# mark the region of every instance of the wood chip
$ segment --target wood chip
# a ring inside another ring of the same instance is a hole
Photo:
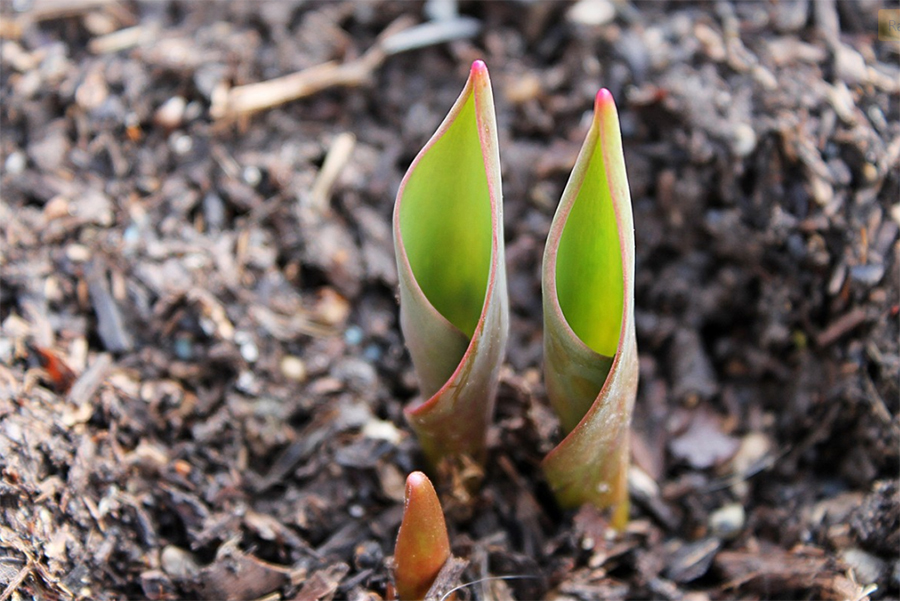
[[[861,307],[856,307],[833,322],[824,330],[817,335],[815,339],[818,346],[823,348],[831,345],[843,336],[862,324],[866,321],[867,315],[865,309]]]
[[[318,173],[310,194],[309,201],[313,209],[321,213],[327,210],[332,187],[341,171],[348,162],[356,144],[356,138],[354,134],[345,131],[335,137],[327,153],[323,164]]]
[[[98,356],[94,362],[75,382],[72,386],[67,396],[67,402],[78,407],[85,405],[93,398],[106,378],[112,365],[112,358],[109,354],[103,353]]]
[[[205,598],[235,601],[258,598],[290,583],[292,571],[287,567],[268,563],[241,552],[227,543],[220,550],[212,564],[201,569],[198,575],[202,592]]]
[[[118,353],[129,351],[133,348],[133,341],[130,333],[126,328],[116,300],[110,293],[104,269],[93,263],[87,271],[86,277],[91,300],[98,322],[97,330],[105,348],[111,352]]]
[[[305,581],[300,591],[296,596],[292,597],[290,601],[319,601],[326,598],[330,599],[332,594],[336,591],[340,582],[349,571],[350,569],[348,565],[344,563],[339,563],[333,565],[326,569],[317,571]]]

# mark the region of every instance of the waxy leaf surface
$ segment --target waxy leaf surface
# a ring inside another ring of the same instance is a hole
[[[429,479],[422,472],[414,472],[408,476],[406,484],[404,512],[397,539],[394,557],[394,579],[398,598],[402,601],[412,601],[424,599],[444,564],[451,556],[448,536],[441,506],[435,491]]]
[[[503,244],[500,168],[494,105],[487,68],[480,60],[473,64],[466,86],[439,128],[415,159],[402,181],[395,206],[393,225],[400,289],[401,327],[419,379],[424,401],[406,409],[407,419],[416,432],[426,456],[435,467],[445,458],[470,457],[478,462],[483,460],[487,427],[492,415],[500,365],[505,351],[508,326],[508,305]]]
[[[629,429],[638,376],[637,352],[634,325],[634,243],[633,220],[617,113],[611,94],[603,89],[596,97],[594,118],[551,225],[542,270],[544,317],[545,375],[548,396],[568,436],[544,459],[544,473],[560,504],[568,508],[590,502],[601,508],[614,507],[613,525],[623,527],[628,518],[627,475],[629,456]]]

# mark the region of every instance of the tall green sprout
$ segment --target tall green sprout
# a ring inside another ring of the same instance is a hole
[[[463,91],[439,128],[414,160],[400,186],[394,212],[393,230],[399,276],[401,328],[421,385],[422,401],[406,409],[405,415],[417,435],[428,460],[435,467],[445,460],[482,462],[485,454],[486,433],[492,414],[508,330],[508,308],[503,240],[502,197],[496,122],[490,80],[484,62],[475,61]]]

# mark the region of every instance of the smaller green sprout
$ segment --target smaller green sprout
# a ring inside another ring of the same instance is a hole
[[[638,360],[634,322],[634,226],[618,117],[612,94],[603,88],[596,96],[593,121],[554,216],[545,250],[542,271],[544,318],[545,381],[550,402],[559,417],[567,437],[543,459],[544,473],[560,505],[571,508],[588,502],[602,508],[613,507],[612,526],[622,529],[628,521],[627,473],[629,462],[629,426],[638,383]]]

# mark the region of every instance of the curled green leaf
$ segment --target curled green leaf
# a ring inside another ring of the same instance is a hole
[[[500,366],[505,352],[508,326],[508,308],[503,241],[502,196],[496,122],[489,76],[483,61],[475,61],[463,91],[438,129],[413,161],[400,186],[394,210],[393,229],[399,279],[401,327],[419,379],[423,400],[404,411],[429,461],[435,466],[445,459],[461,459],[464,455],[478,462],[483,460],[487,427],[492,416]]]
[[[638,379],[638,361],[634,323],[634,237],[632,212],[617,112],[612,96],[605,88],[596,97],[593,121],[553,219],[542,265],[544,324],[545,374],[548,396],[567,436],[543,461],[544,473],[561,506],[569,507],[590,503],[602,508],[613,507],[613,526],[624,527],[628,517],[627,474],[629,458],[629,428]]]

